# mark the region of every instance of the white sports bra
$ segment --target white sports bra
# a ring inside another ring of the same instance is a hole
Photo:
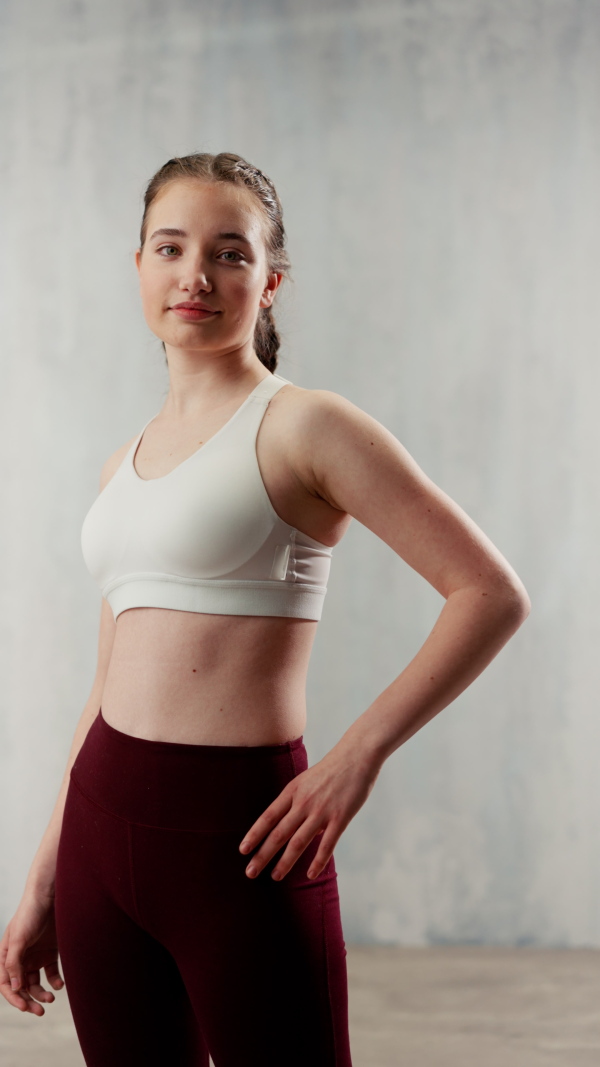
[[[333,549],[288,524],[275,513],[261,476],[256,453],[257,432],[271,397],[284,385],[293,383],[271,372],[262,379],[228,421],[204,445],[167,474],[150,480],[140,478],[134,467],[134,456],[150,418],[135,440],[117,470],[91,506],[82,524],[81,541],[84,560],[116,617],[127,608],[146,606],[213,614],[287,616],[320,620]]]

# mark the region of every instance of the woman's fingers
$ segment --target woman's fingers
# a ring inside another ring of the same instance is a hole
[[[40,1015],[46,1014],[44,1008],[31,998],[27,989],[21,988],[17,990],[13,990],[9,981],[0,981],[0,991],[7,1001],[13,1006],[24,1012],[29,1012],[33,1014]]]
[[[0,979],[0,992],[10,1005],[25,1011],[25,1004],[24,997],[18,992],[12,990],[10,980]]]
[[[10,924],[2,940],[2,948],[0,952],[0,993],[14,1006],[25,1011],[23,988],[25,984],[25,978],[21,962],[21,958],[25,949],[23,940],[11,935]]]
[[[307,872],[307,876],[312,879],[318,876],[322,871],[328,862],[332,855],[336,844],[341,834],[341,827],[335,824],[331,823],[324,833],[316,854]]]
[[[251,858],[246,869],[247,876],[256,877],[264,867],[284,845],[304,821],[306,817],[305,813],[290,811],[287,816],[281,819],[266,838],[259,849]]]
[[[57,962],[53,962],[45,965],[46,978],[53,987],[55,989],[60,989],[64,986],[64,981],[60,974]]]
[[[45,1009],[31,995],[28,989],[19,990],[19,994],[25,1002],[25,1010],[33,1014],[40,1016],[45,1015]]]
[[[292,796],[284,790],[262,814],[251,827],[240,844],[239,851],[245,854],[251,851],[282,818],[290,810],[292,803]]]
[[[288,840],[288,846],[270,875],[278,881],[291,867],[321,828],[319,823],[314,819],[309,822],[305,815],[290,813],[289,817],[278,824],[267,838],[259,850],[252,858],[246,870],[248,877],[256,877],[264,867]]]
[[[40,978],[40,970],[26,972],[26,980],[29,993],[37,1001],[42,1001],[53,1002],[55,999],[53,992],[47,990],[41,985]]]
[[[291,839],[286,849],[272,873],[272,877],[276,880],[281,880],[290,870],[298,858],[317,834],[322,833],[325,839],[327,831],[323,834],[323,828],[315,825],[311,826],[306,821]],[[308,877],[313,878],[317,872],[315,868],[316,856],[308,870]],[[322,851],[322,842],[317,854]]]
[[[22,1011],[26,1011],[40,1016],[46,1013],[38,1001],[54,1002],[55,995],[40,984],[40,970],[32,970],[25,973],[21,986],[17,989],[14,989],[5,969],[5,978],[0,983],[0,991],[8,1002]]]

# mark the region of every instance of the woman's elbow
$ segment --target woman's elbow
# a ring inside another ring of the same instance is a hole
[[[529,615],[532,607],[529,595],[524,585],[518,577],[513,573],[510,578],[502,583],[500,595],[497,599],[499,613],[503,618],[507,626],[514,630],[518,629]]]

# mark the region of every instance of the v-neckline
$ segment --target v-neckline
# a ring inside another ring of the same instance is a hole
[[[273,376],[270,372],[262,378],[225,423],[213,435],[191,454],[164,475],[148,479],[141,477],[135,467],[135,457],[147,428],[160,412],[156,413],[145,425],[140,433],[131,453],[130,467],[136,480],[142,483],[150,483],[163,480],[173,474],[195,457],[202,451],[223,432],[248,404],[264,381]]]

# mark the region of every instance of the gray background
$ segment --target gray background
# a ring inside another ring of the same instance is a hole
[[[284,344],[279,373],[305,387],[331,389],[351,399],[394,432],[429,476],[464,508],[504,553],[528,588],[534,610],[524,626],[468,690],[386,762],[373,792],[335,849],[346,940],[363,942],[600,945],[599,741],[598,418],[600,111],[600,4],[583,0],[444,0],[252,2],[5,0],[0,8],[1,323],[0,919],[9,920],[56,798],[75,726],[94,678],[100,594],[82,561],[79,539],[83,516],[96,496],[101,463],[157,410],[168,386],[161,345],[143,322],[134,263],[145,183],[175,153],[228,150],[245,155],[274,178],[283,201],[295,278],[278,304]],[[310,762],[318,760],[415,655],[444,604],[441,596],[356,520],[334,553],[331,581],[311,663],[306,738]]]

